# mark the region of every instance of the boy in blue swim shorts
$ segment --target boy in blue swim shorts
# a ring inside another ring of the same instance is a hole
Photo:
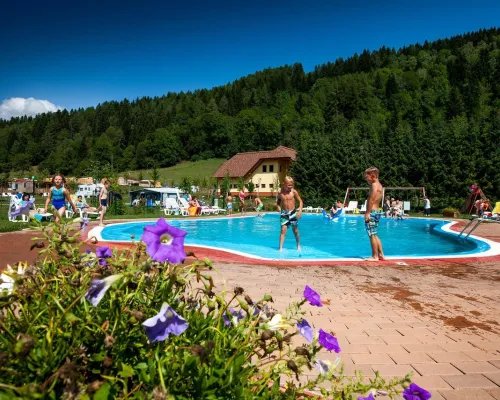
[[[379,180],[379,170],[375,167],[369,167],[364,174],[366,180],[370,186],[370,190],[364,221],[365,219],[365,228],[369,237],[372,251],[372,257],[365,259],[368,261],[374,261],[385,260],[380,239],[378,236],[378,226],[380,218],[379,209],[383,192],[383,188]]]
[[[298,220],[302,216],[303,202],[299,194],[294,188],[294,183],[291,177],[287,176],[285,178],[283,187],[278,195],[277,202],[277,207],[280,214],[280,224],[281,228],[280,232],[279,251],[283,250],[282,249],[288,227],[291,226],[295,236],[297,246],[297,250],[301,250],[300,242],[300,238],[298,230]],[[295,205],[295,200],[299,201],[299,206],[298,211]]]

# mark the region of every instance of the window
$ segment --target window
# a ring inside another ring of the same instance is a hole
[[[266,184],[262,184],[261,187],[262,188],[266,188]]]
[[[259,188],[259,184],[255,184],[255,188]]]
[[[267,165],[263,165],[262,170],[263,173],[266,173],[267,171]]]
[[[282,172],[282,167],[280,164],[279,168],[279,172]]]
[[[274,172],[274,165],[269,165],[269,172]]]
[[[274,184],[269,184],[269,188],[274,188]]]

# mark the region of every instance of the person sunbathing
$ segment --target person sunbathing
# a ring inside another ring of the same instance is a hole
[[[84,201],[82,196],[80,194],[77,198],[77,200],[75,203],[76,207],[81,209],[82,211],[91,212],[95,212],[98,210],[94,207],[92,207],[85,201]]]

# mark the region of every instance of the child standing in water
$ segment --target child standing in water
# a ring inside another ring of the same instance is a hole
[[[45,206],[44,213],[46,213],[51,201],[53,206],[57,211],[56,216],[56,221],[57,223],[65,213],[66,209],[66,201],[70,204],[75,214],[77,212],[76,208],[67,189],[63,186],[66,182],[65,178],[62,174],[58,174],[53,176],[52,181],[53,185],[50,189],[46,202]]]
[[[103,219],[107,209],[108,191],[110,185],[110,181],[106,178],[103,182],[104,186],[101,190],[100,192],[99,199],[99,205],[98,210],[101,209],[100,222],[99,226],[104,226],[103,221]]]
[[[365,227],[370,240],[372,252],[372,257],[365,259],[368,261],[374,261],[385,260],[380,239],[378,236],[378,226],[381,214],[378,212],[382,198],[383,188],[379,180],[379,170],[375,167],[369,167],[364,174],[366,181],[370,184],[370,189],[365,216]]]
[[[286,176],[284,182],[284,184],[277,198],[277,208],[280,213],[280,223],[281,227],[279,245],[279,251],[282,251],[283,245],[288,227],[291,226],[296,240],[297,250],[301,250],[300,242],[300,238],[298,230],[298,219],[301,218],[303,206],[303,202],[299,194],[294,188],[294,183],[293,178]],[[295,204],[296,199],[299,203],[299,208],[297,211]]]

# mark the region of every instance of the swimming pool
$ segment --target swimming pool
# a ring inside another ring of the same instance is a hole
[[[315,261],[324,260],[332,261],[351,260],[367,257],[371,255],[369,242],[364,226],[363,216],[347,216],[332,222],[318,215],[303,215],[299,223],[302,251],[295,250],[295,240],[292,230],[288,229],[282,253],[278,251],[279,228],[279,214],[271,213],[263,216],[233,217],[209,219],[166,220],[169,224],[188,231],[184,244],[228,251],[249,257],[272,260],[311,260]],[[449,228],[452,223],[448,221],[427,219],[409,219],[401,220],[382,218],[379,227],[379,236],[382,241],[385,255],[390,258],[441,258],[494,255],[500,254],[498,250],[499,244],[478,238],[460,239]],[[144,226],[156,224],[154,220],[149,222],[142,221],[107,225],[100,233],[100,240],[118,242],[131,242],[132,235],[138,240],[142,234]]]

